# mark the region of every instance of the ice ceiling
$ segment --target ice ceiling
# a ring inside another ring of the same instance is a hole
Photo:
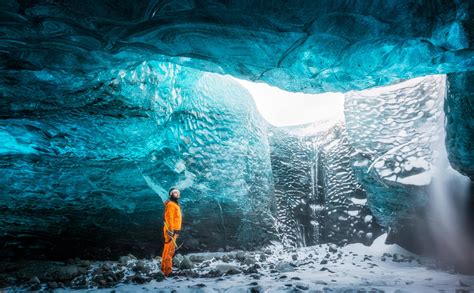
[[[452,168],[474,179],[473,140],[474,4],[470,1],[294,1],[290,4],[283,1],[23,1],[8,0],[0,2],[0,145],[1,187],[0,243],[4,256],[37,255],[111,257],[126,250],[152,254],[159,249],[162,207],[158,196],[174,184],[182,188],[186,230],[183,237],[188,250],[251,247],[276,238],[290,245],[305,245],[327,241],[343,243],[355,241],[370,242],[382,227],[401,230],[426,206],[435,146],[444,142],[437,132],[444,124],[446,132],[445,143]],[[219,74],[228,74],[241,79],[260,81],[291,91],[308,93],[345,92],[344,123],[318,124],[284,128],[270,127],[260,116],[249,93],[233,79]],[[420,80],[376,94],[358,90],[396,83],[421,76]]]

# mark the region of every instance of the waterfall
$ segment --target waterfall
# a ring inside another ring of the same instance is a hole
[[[471,195],[470,186],[472,183],[468,177],[461,174],[452,168],[449,162],[445,142],[446,131],[443,122],[439,124],[440,139],[433,148],[438,154],[433,166],[433,180],[429,190],[430,194],[430,204],[428,208],[428,214],[431,219],[430,224],[431,232],[435,241],[434,246],[434,250],[438,257],[443,260],[456,265],[458,268],[470,270],[474,269],[474,246],[473,239],[470,239],[473,231],[469,230],[468,220],[469,212],[469,208],[468,204]]]

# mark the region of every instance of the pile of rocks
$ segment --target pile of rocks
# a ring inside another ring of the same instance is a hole
[[[372,268],[377,266],[375,257],[382,261],[405,262],[419,261],[415,257],[396,254],[385,254],[381,257],[359,254],[349,251],[335,245],[319,245],[319,246],[295,249],[277,248],[249,252],[240,251],[201,253],[182,255],[178,253],[174,256],[173,263],[174,267],[172,276],[190,278],[218,278],[238,274],[249,275],[249,278],[257,280],[265,276],[272,276],[272,278],[284,278],[286,274],[301,269],[313,269],[334,273],[333,269],[337,264],[342,265],[347,262],[358,268]],[[132,255],[121,256],[117,261],[90,261],[77,259],[66,262],[38,262],[24,266],[29,270],[17,269],[17,273],[12,275],[13,268],[8,268],[8,274],[0,272],[0,285],[4,287],[9,285],[20,286],[31,290],[50,289],[65,287],[77,289],[100,288],[106,288],[113,287],[120,283],[143,284],[154,280],[159,282],[165,279],[160,269],[161,263],[161,256],[148,259],[138,259]],[[34,266],[38,270],[30,270]],[[2,279],[2,275],[8,277]]]

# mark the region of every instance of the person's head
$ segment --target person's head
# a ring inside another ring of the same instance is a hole
[[[176,188],[171,188],[169,191],[169,195],[170,199],[178,200],[180,197],[180,191]]]

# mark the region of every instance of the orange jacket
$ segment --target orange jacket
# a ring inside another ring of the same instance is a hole
[[[181,230],[182,220],[181,207],[176,203],[172,201],[168,200],[165,203],[164,220],[168,226],[168,229],[173,231],[177,231]]]

